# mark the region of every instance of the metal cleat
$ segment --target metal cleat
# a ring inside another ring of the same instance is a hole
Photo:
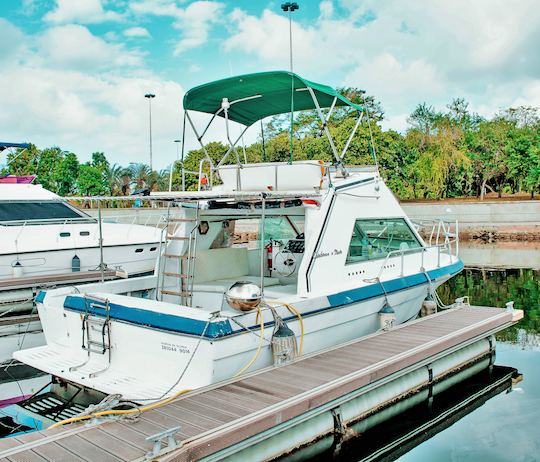
[[[147,453],[145,459],[148,460],[152,460],[157,457],[165,453],[173,450],[181,446],[178,443],[174,437],[175,434],[180,431],[181,426],[177,426],[163,431],[150,436],[146,438],[146,440],[152,442],[153,446],[152,451]],[[167,446],[162,449],[162,444],[165,437],[167,440]]]

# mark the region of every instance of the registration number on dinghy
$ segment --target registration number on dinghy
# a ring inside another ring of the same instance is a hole
[[[190,352],[189,348],[187,346],[178,344],[174,344],[166,342],[161,342],[161,346],[162,350],[176,352],[183,354],[189,354]]]

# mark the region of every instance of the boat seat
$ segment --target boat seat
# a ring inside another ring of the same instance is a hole
[[[246,247],[233,247],[227,248],[205,250],[197,252],[196,257],[193,290],[208,291],[222,293],[226,292],[232,284],[238,281],[247,281],[260,284],[260,277],[256,275],[250,275],[248,255],[248,251]],[[279,278],[264,277],[265,286],[273,286],[280,284]]]

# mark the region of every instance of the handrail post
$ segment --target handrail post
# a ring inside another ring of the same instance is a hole
[[[437,246],[438,252],[437,267],[440,267],[441,251],[441,247],[439,246]]]
[[[98,199],[97,203],[98,207],[98,211],[99,233],[99,239],[100,259],[100,263],[101,281],[103,284],[104,280],[104,268],[103,247],[103,239],[102,226],[102,222],[101,209],[100,202]]]
[[[401,271],[400,276],[403,277],[404,275],[404,251],[401,251]]]

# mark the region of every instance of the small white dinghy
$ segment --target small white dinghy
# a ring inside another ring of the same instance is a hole
[[[438,286],[464,268],[457,255],[457,237],[444,222],[436,224],[427,242],[422,238],[380,176],[377,167],[347,169],[343,162],[347,147],[361,121],[362,109],[331,89],[287,72],[269,72],[226,79],[189,90],[184,99],[187,119],[194,129],[188,110],[207,112],[216,116],[248,126],[266,116],[286,112],[290,107],[291,78],[295,89],[295,110],[316,109],[325,128],[328,115],[320,107],[346,106],[359,113],[358,121],[342,153],[338,153],[332,140],[333,164],[315,161],[284,163],[242,164],[234,142],[218,166],[207,156],[200,165],[199,191],[156,195],[155,199],[170,200],[166,240],[154,276],[57,289],[41,293],[36,301],[48,345],[14,353],[18,360],[54,375],[58,380],[141,403],[153,401],[274,364],[279,364],[392,326],[417,317],[423,302]],[[255,240],[237,238],[241,230],[252,230]],[[225,166],[229,154],[236,153],[236,163]],[[213,177],[219,175],[223,184],[212,187]]]

